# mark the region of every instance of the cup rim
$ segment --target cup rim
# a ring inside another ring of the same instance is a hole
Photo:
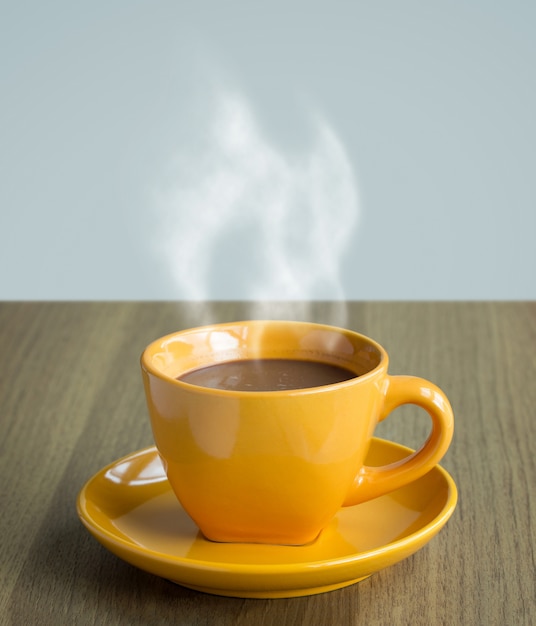
[[[209,324],[187,328],[169,333],[150,342],[142,352],[140,359],[142,370],[172,385],[191,392],[222,397],[245,397],[250,398],[307,395],[331,391],[364,383],[377,375],[382,371],[387,371],[389,358],[386,350],[376,341],[368,336],[348,328],[321,323],[295,320],[263,319],[253,319]],[[211,329],[223,329],[235,326],[267,325],[279,325],[306,326],[316,330],[324,330],[338,333],[356,338],[373,347],[379,353],[379,360],[376,366],[364,373],[340,382],[317,386],[296,389],[274,390],[260,390],[250,391],[221,389],[201,386],[183,381],[165,373],[151,362],[155,350],[174,338],[183,335],[205,332]]]

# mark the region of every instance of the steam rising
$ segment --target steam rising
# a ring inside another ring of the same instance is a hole
[[[247,103],[239,94],[222,93],[216,103],[207,132],[195,149],[190,145],[176,155],[171,174],[171,184],[159,192],[157,199],[159,224],[158,249],[171,273],[178,299],[199,301],[222,300],[251,300],[251,317],[274,317],[274,310],[267,311],[262,303],[268,301],[344,300],[344,294],[340,279],[341,258],[356,224],[358,213],[358,199],[351,166],[341,142],[323,119],[317,116],[312,119],[312,142],[306,154],[293,154],[279,150],[264,136]],[[276,316],[285,316],[284,310],[278,309]]]

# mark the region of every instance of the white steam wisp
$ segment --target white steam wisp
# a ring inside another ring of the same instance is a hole
[[[171,273],[178,299],[191,301],[246,300],[252,303],[251,316],[264,316],[263,303],[269,301],[345,300],[340,277],[341,259],[356,225],[358,214],[358,197],[351,166],[342,144],[328,124],[318,116],[313,118],[313,138],[310,150],[303,154],[289,154],[277,149],[263,134],[244,98],[236,94],[222,93],[216,103],[206,135],[201,136],[198,147],[187,146],[175,156],[169,183],[157,196],[159,230],[157,247]]]

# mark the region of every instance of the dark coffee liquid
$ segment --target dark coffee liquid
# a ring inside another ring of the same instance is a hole
[[[217,389],[239,391],[276,391],[307,388],[327,385],[344,381],[356,377],[355,373],[347,369],[334,365],[321,362],[292,359],[247,359],[220,363],[197,369],[178,377],[182,381],[199,386]]]

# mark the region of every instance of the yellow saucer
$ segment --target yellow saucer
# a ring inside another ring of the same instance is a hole
[[[454,511],[457,499],[456,485],[450,475],[439,465],[415,482],[392,493],[363,504],[342,509],[315,542],[301,547],[216,543],[206,540],[181,507],[170,488],[156,449],[151,447],[127,456],[105,467],[86,483],[77,499],[78,513],[84,525],[107,549],[126,561],[144,570],[190,588],[213,594],[238,597],[273,598],[311,595],[351,585],[413,554],[439,532]],[[373,439],[367,460],[368,465],[382,465],[400,459],[412,451],[404,447],[381,439]]]

